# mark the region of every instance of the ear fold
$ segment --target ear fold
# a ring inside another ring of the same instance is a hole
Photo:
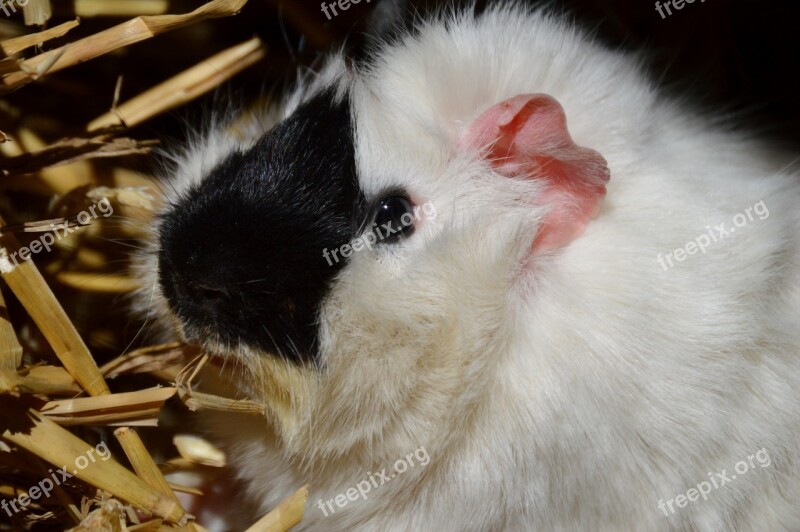
[[[478,150],[492,165],[497,173],[510,177],[542,180],[545,184],[545,192],[537,202],[550,207],[534,244],[534,250],[539,251],[565,246],[581,234],[589,222],[598,212],[600,203],[605,195],[605,185],[610,177],[605,159],[594,150],[576,145],[567,130],[565,113],[557,101],[546,94],[528,94],[514,97],[487,110],[476,119],[463,134],[462,144]]]

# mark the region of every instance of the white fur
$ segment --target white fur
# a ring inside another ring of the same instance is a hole
[[[600,48],[570,27],[543,14],[502,7],[476,19],[466,16],[422,24],[418,33],[382,50],[369,73],[347,71],[342,56],[334,56],[319,76],[289,97],[284,116],[309,94],[332,81],[351,91],[355,111],[357,163],[362,187],[369,195],[400,184],[420,203],[431,201],[437,210],[404,245],[355,254],[338,279],[321,315],[323,370],[283,367],[259,353],[236,353],[249,378],[243,390],[271,407],[269,421],[225,416],[212,421],[226,438],[237,471],[264,512],[308,481],[312,489],[301,530],[800,530],[800,291],[799,217],[800,191],[796,175],[781,174],[781,159],[754,142],[716,128],[656,92],[632,59]],[[599,151],[608,161],[612,179],[599,215],[567,249],[531,258],[527,254],[542,213],[531,201],[539,191],[536,184],[498,176],[478,155],[458,149],[459,134],[484,110],[508,98],[525,93],[547,93],[562,103],[575,143]],[[737,214],[763,199],[771,214],[665,271],[655,260]],[[249,143],[220,129],[183,157],[173,181],[178,192],[207,173],[227,152]],[[415,467],[327,517],[316,507],[424,445],[431,464]],[[758,467],[665,518],[658,500],[671,499],[744,459],[764,447],[772,465]],[[160,316],[168,315],[154,280],[152,259],[144,259],[143,271],[152,288],[143,299]]]

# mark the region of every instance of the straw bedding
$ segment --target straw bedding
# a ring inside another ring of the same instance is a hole
[[[158,186],[153,176],[152,151],[177,127],[174,109],[214,91],[240,72],[262,81],[254,84],[260,90],[271,77],[265,66],[268,46],[245,24],[224,26],[244,8],[248,0],[217,0],[201,2],[78,0],[69,8],[43,0],[29,0],[0,22],[0,268],[3,279],[0,310],[0,529],[67,530],[121,530],[204,529],[178,492],[202,497],[202,489],[171,484],[164,473],[197,472],[211,478],[210,470],[225,468],[225,454],[195,435],[179,434],[174,412],[206,408],[243,410],[262,415],[258,405],[193,392],[192,376],[205,359],[184,344],[155,344],[143,326],[128,315],[129,295],[138,285],[128,272],[130,250],[136,247],[158,205]],[[254,524],[252,530],[285,531],[301,520],[307,488],[299,486],[296,495]],[[290,6],[279,22],[294,26],[315,46],[326,48],[335,37],[335,29],[320,30]],[[278,53],[270,65],[276,71],[299,58]],[[256,12],[268,16],[277,7],[264,4]]]

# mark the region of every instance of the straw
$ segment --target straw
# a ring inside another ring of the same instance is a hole
[[[112,459],[97,459],[81,470],[73,468],[77,457],[84,457],[93,447],[51,421],[30,408],[26,413],[31,425],[27,431],[16,432],[8,428],[2,434],[3,438],[39,456],[57,468],[67,467],[66,472],[79,478],[99,488],[110,492],[146,511],[154,514],[174,523],[186,524],[191,517],[187,514],[171,499],[161,494],[118,463]]]
[[[203,490],[166,482],[163,472],[182,471],[229,474],[226,454],[198,435],[157,425],[167,401],[181,400],[189,409],[241,412],[264,417],[265,405],[245,398],[231,399],[233,389],[196,389],[192,381],[207,360],[198,348],[180,343],[154,344],[148,336],[125,328],[129,323],[122,312],[107,312],[107,304],[124,305],[139,283],[128,271],[120,245],[133,246],[152,229],[151,221],[162,200],[158,184],[142,169],[162,132],[151,120],[203,95],[266,57],[266,45],[248,30],[221,46],[210,22],[157,43],[186,43],[180,54],[163,54],[154,69],[145,67],[126,75],[125,86],[136,87],[132,97],[120,98],[124,82],[120,75],[110,109],[96,117],[103,108],[83,105],[85,99],[103,96],[98,80],[107,80],[122,60],[133,69],[144,40],[203,21],[237,14],[247,0],[212,0],[185,14],[166,14],[176,3],[165,0],[29,0],[22,15],[0,20],[0,205],[0,275],[6,285],[0,296],[0,496],[15,499],[54,471],[88,456],[92,435],[113,433],[125,456],[104,456],[77,472],[77,478],[58,486],[10,520],[14,528],[93,530],[205,530],[180,506],[176,492],[199,496]],[[284,531],[300,522],[307,492],[305,487],[259,520],[252,530]],[[328,47],[336,27],[323,25],[297,5],[285,4],[286,24],[300,30],[313,45]],[[53,235],[53,225],[78,226],[75,214],[104,199],[112,202],[114,217],[97,219],[44,251],[38,243]],[[270,66],[295,66],[279,53]],[[271,10],[264,2],[252,9]],[[33,257],[21,256],[34,249]]]
[[[111,111],[91,121],[87,129],[93,131],[115,125],[123,125],[131,127],[145,121],[153,116],[181,105],[207,92],[241,71],[262,59],[266,53],[259,38],[254,38],[217,54],[157,86],[118,106]]]
[[[31,260],[27,260],[14,265],[13,257],[19,256],[20,244],[12,234],[2,234],[0,238],[0,274],[30,315],[56,353],[65,368],[86,391],[93,395],[102,395],[110,392],[91,355],[58,301]],[[0,225],[5,226],[5,222],[0,216]]]
[[[270,512],[249,528],[245,532],[284,532],[301,522],[303,517],[305,504],[308,496],[308,484],[298,490],[292,495],[280,504],[277,508]]]
[[[110,17],[129,16],[152,15],[160,15],[166,13],[169,7],[169,2],[165,0],[72,0],[70,13],[78,16],[87,18],[92,17]],[[63,6],[55,5],[56,13],[68,10]]]
[[[131,45],[185,25],[206,19],[235,15],[248,0],[213,0],[187,14],[175,15],[140,16],[121,24],[43,54],[38,55],[21,63],[20,72],[9,74],[0,79],[0,91],[15,89],[46,74],[51,74],[98,57],[122,47]]]
[[[24,18],[25,25],[43,25],[49,20],[52,15],[52,9],[50,4],[50,0],[29,0],[23,8]]]
[[[66,22],[47,30],[10,39],[0,42],[0,50],[4,56],[10,56],[47,41],[56,38],[61,37],[71,30],[79,25],[79,19]]]

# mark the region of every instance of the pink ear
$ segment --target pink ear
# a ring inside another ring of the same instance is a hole
[[[461,142],[472,148],[481,150],[484,157],[490,160],[496,172],[507,176],[542,180],[547,182],[546,191],[538,203],[551,206],[534,243],[534,250],[541,251],[564,246],[579,236],[598,211],[600,202],[605,195],[605,185],[610,177],[605,159],[596,151],[576,145],[572,140],[566,126],[566,119],[563,109],[556,100],[546,94],[529,94],[514,97],[498,104],[481,114],[465,132]]]

